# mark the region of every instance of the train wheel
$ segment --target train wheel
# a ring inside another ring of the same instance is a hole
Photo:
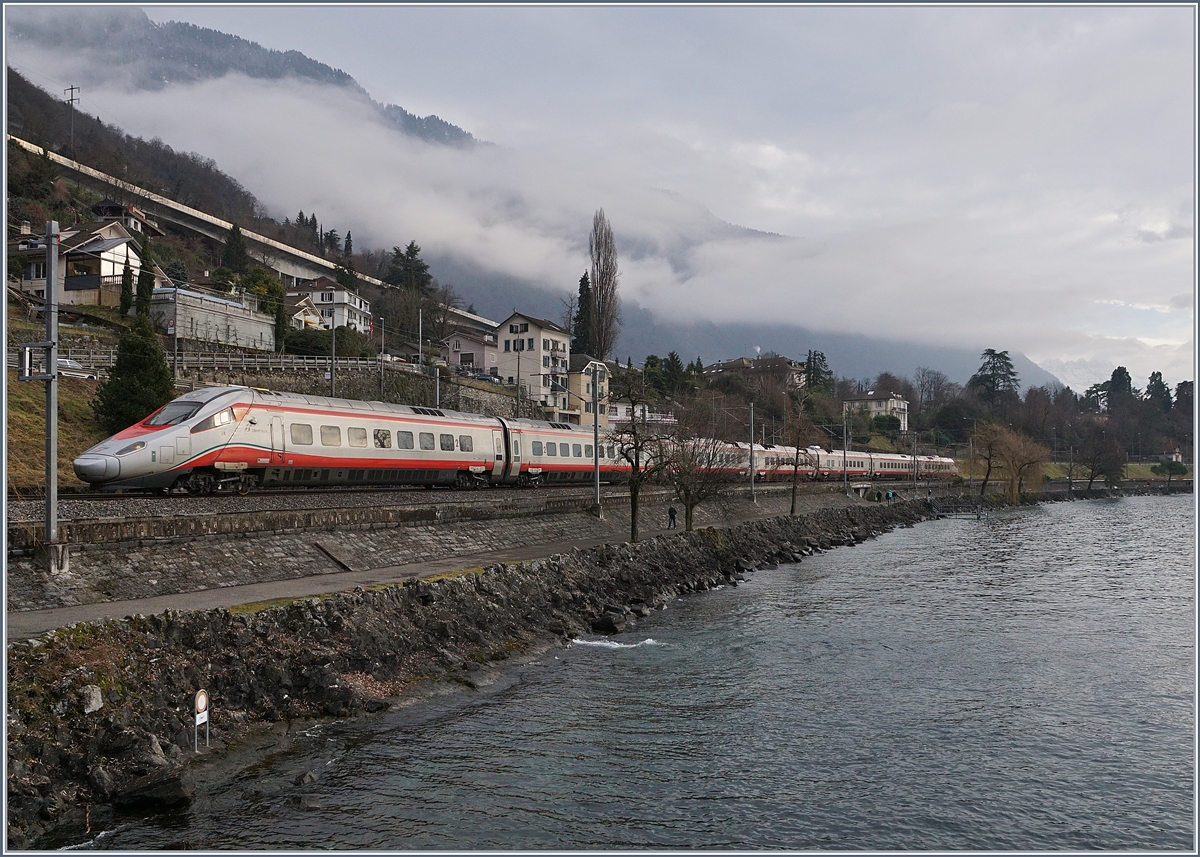
[[[473,487],[473,481],[468,473],[461,472],[457,474],[455,488],[464,490]]]

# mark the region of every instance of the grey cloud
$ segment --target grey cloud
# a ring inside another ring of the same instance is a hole
[[[1115,341],[1130,366],[1153,362],[1161,352],[1116,330],[1078,333],[1092,300],[1182,293],[1191,286],[1191,259],[1180,251],[1192,228],[1180,226],[1178,176],[1191,165],[1191,53],[1169,29],[1173,17],[1132,10],[928,9],[803,8],[795,12],[705,9],[406,9],[298,10],[289,18],[267,8],[234,10],[237,20],[327,22],[312,57],[353,73],[375,97],[444,116],[502,145],[472,152],[438,150],[401,138],[371,117],[366,101],[329,88],[231,78],[141,95],[96,85],[84,93],[129,131],[212,157],[280,215],[312,210],[364,246],[389,247],[415,238],[425,249],[503,278],[562,293],[572,290],[587,262],[587,234],[594,209],[604,207],[616,231],[627,300],[673,321],[791,322],[811,328],[1017,350],[1066,361],[1094,359]],[[1138,233],[1123,211],[1170,211],[1166,230]],[[382,48],[400,24],[416,37],[412,52]],[[23,55],[23,60],[65,75],[72,58]],[[205,25],[219,28],[220,9],[195,9]],[[599,37],[613,52],[577,53]]]

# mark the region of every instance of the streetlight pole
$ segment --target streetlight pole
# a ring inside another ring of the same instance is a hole
[[[849,494],[848,479],[848,430],[844,412],[844,417],[842,426],[843,430],[842,447],[843,445],[843,481],[844,493]]]
[[[382,402],[384,395],[384,370],[385,348],[385,318],[381,316],[379,318],[381,329],[380,369],[380,399]]]
[[[750,494],[752,503],[756,503],[755,490],[755,467],[754,444],[754,404],[752,401],[749,406],[750,412],[750,422],[749,426],[750,430],[749,470],[750,482]]]
[[[594,363],[591,371],[592,381],[592,401],[594,442],[593,446],[594,458],[594,472],[595,504],[598,516],[602,518],[600,483],[599,454],[599,432],[598,409],[599,398],[598,393],[598,383],[599,373]]]

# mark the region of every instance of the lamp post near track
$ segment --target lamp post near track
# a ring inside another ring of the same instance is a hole
[[[381,331],[380,366],[380,400],[382,401],[384,397],[384,370],[385,348],[385,318],[380,315],[379,319]]]

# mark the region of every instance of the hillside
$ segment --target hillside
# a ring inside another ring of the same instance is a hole
[[[349,74],[316,61],[295,50],[277,51],[230,34],[175,21],[155,24],[137,7],[46,6],[6,8],[9,43],[23,43],[51,51],[64,50],[87,55],[99,75],[106,70],[124,75],[136,89],[161,89],[170,85],[193,83],[235,73],[258,79],[292,78],[345,87],[370,100],[381,119],[400,132],[439,145],[470,146],[479,142],[470,133],[434,115],[419,117],[396,105],[375,103]]]

